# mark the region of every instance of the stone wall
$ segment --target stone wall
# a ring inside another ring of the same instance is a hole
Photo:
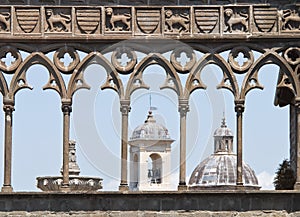
[[[0,193],[0,216],[52,216],[56,214],[60,216],[104,216],[118,217],[145,216],[149,217],[164,216],[205,216],[209,217],[216,216],[220,217],[233,216],[300,216],[300,192],[292,191],[287,192],[281,191],[267,191],[213,192],[202,191],[200,192],[125,192],[106,192],[88,193],[84,194],[80,193],[42,193],[36,192],[32,193],[28,192],[24,193]]]
[[[69,216],[76,217],[233,217],[231,216],[240,217],[273,217],[300,217],[300,212],[288,213],[285,211],[274,211],[268,210],[266,211],[260,211],[238,212],[220,212],[198,211],[189,211],[191,212],[183,211],[156,212],[152,211],[128,211],[124,212],[116,211],[98,211],[88,212],[90,211],[82,212],[46,212],[0,212],[0,217],[19,217],[23,216],[30,217],[52,217],[56,216],[65,217]]]

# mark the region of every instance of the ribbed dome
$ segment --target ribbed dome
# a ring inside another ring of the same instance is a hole
[[[149,111],[148,116],[144,123],[136,128],[135,129],[132,134],[132,138],[131,136],[130,140],[138,140],[140,139],[145,140],[171,140],[170,137],[170,135],[168,133],[168,129],[162,125],[157,123],[152,114],[152,111]]]
[[[237,171],[237,157],[233,151],[233,136],[232,132],[226,125],[225,118],[223,118],[221,125],[214,133],[214,154],[213,154],[201,162],[194,170],[191,176],[189,181],[190,189],[206,189],[215,190],[219,189],[226,190],[236,189]],[[257,190],[261,187],[258,186],[258,181],[254,171],[246,164],[243,161],[243,170],[242,175],[244,188],[250,190]]]
[[[222,188],[229,189],[232,187],[236,186],[236,165],[237,159],[236,155],[232,154],[213,154],[204,160],[196,167],[191,176],[189,182],[190,187],[195,187],[200,189],[211,188]],[[243,162],[243,182],[245,187],[253,189],[259,189],[258,182],[255,173],[248,165]]]

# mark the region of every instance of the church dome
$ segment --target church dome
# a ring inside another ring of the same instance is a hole
[[[214,135],[214,153],[200,163],[194,170],[190,178],[189,183],[190,189],[196,189],[203,190],[201,189],[219,190],[230,190],[236,189],[237,169],[237,157],[233,150],[233,135],[231,129],[228,128],[225,121],[225,118],[223,118],[221,126],[215,130]],[[258,181],[254,171],[252,170],[250,166],[243,162],[243,171],[242,175],[243,180],[244,188],[250,190],[257,190],[261,187],[258,186]]]
[[[130,139],[131,141],[134,140],[171,140],[170,136],[168,132],[168,129],[162,125],[157,123],[156,122],[155,118],[153,116],[152,111],[149,111],[148,116],[144,123],[144,124],[141,125],[135,128]]]
[[[236,155],[232,154],[213,154],[204,160],[196,167],[191,176],[189,182],[190,188],[203,189],[233,189],[236,185],[236,170],[237,166],[236,165],[237,159]],[[243,162],[243,181],[245,188],[252,189],[259,189],[258,182],[257,178],[254,171],[248,165]]]

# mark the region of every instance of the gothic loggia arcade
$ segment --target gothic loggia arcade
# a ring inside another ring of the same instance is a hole
[[[63,164],[62,186],[65,191],[69,191],[69,160],[70,118],[72,114],[74,94],[81,89],[90,89],[85,79],[85,69],[92,64],[100,64],[106,71],[106,80],[101,86],[101,90],[110,89],[118,95],[121,115],[120,162],[121,166],[119,190],[124,191],[129,189],[128,146],[128,117],[131,110],[132,94],[140,88],[148,89],[149,85],[143,80],[143,73],[149,65],[159,65],[165,70],[165,81],[159,88],[173,90],[177,96],[180,127],[179,176],[178,190],[186,190],[186,127],[190,96],[197,88],[205,91],[207,87],[201,78],[203,68],[210,64],[217,65],[222,71],[222,78],[217,88],[224,88],[230,91],[233,97],[233,109],[236,114],[236,140],[237,158],[236,184],[243,188],[243,149],[243,117],[248,93],[255,89],[263,89],[259,76],[262,66],[275,63],[280,69],[275,96],[275,105],[290,107],[290,160],[297,176],[295,188],[300,190],[300,158],[299,154],[300,144],[300,84],[299,80],[300,60],[300,20],[299,5],[294,1],[286,1],[270,0],[264,1],[230,0],[226,1],[210,0],[193,1],[185,0],[164,2],[155,0],[134,2],[125,0],[97,2],[93,0],[68,1],[52,0],[2,0],[0,6],[0,91],[3,96],[3,106],[5,121],[3,128],[4,134],[4,178],[2,192],[13,192],[12,173],[12,154],[14,146],[13,129],[14,111],[23,107],[16,108],[17,92],[31,87],[27,80],[28,69],[35,64],[43,65],[48,71],[48,79],[43,88],[55,90],[60,98],[63,130],[61,140]],[[184,65],[179,59],[183,53],[189,59]],[[70,64],[64,65],[65,56],[72,58]],[[120,58],[125,55],[128,59],[124,65]],[[121,76],[128,76],[127,82],[122,81]],[[244,60],[241,64],[237,59],[241,55]],[[181,80],[180,75],[186,75],[186,81]],[[237,83],[237,77],[242,78],[242,83]],[[67,75],[69,80],[63,80]]]

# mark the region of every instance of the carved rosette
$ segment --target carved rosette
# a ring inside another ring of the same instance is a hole
[[[80,8],[76,9],[76,15],[77,27],[78,25],[77,31],[82,34],[92,34],[97,32],[97,30],[99,30],[101,18],[101,14],[100,9],[95,9],[87,8],[89,9],[83,8]]]
[[[220,11],[219,13],[219,8],[214,8],[211,7],[207,8],[196,8],[194,13],[195,19],[196,27],[199,31],[197,32],[202,33],[219,33],[219,17]]]
[[[71,8],[58,8],[52,7],[54,8],[45,8],[45,32],[48,33],[65,33],[72,32],[71,23],[72,23]]]
[[[140,8],[142,9],[137,8],[139,9],[136,9],[136,13],[137,31],[146,34],[152,34],[159,33],[161,32],[160,27],[161,13],[160,9],[146,9]]]
[[[18,25],[15,25],[18,33],[39,33],[40,31],[40,18],[41,20],[40,13],[40,9],[38,8],[17,8],[15,9],[16,23]]]
[[[276,30],[277,17],[277,13],[278,13],[276,8],[254,8],[253,11],[254,19],[257,30],[257,31],[262,32],[270,32],[274,31],[274,29]]]
[[[164,32],[170,34],[189,34],[190,32],[191,21],[190,16],[190,8],[165,8],[164,11],[165,17],[165,21]]]

